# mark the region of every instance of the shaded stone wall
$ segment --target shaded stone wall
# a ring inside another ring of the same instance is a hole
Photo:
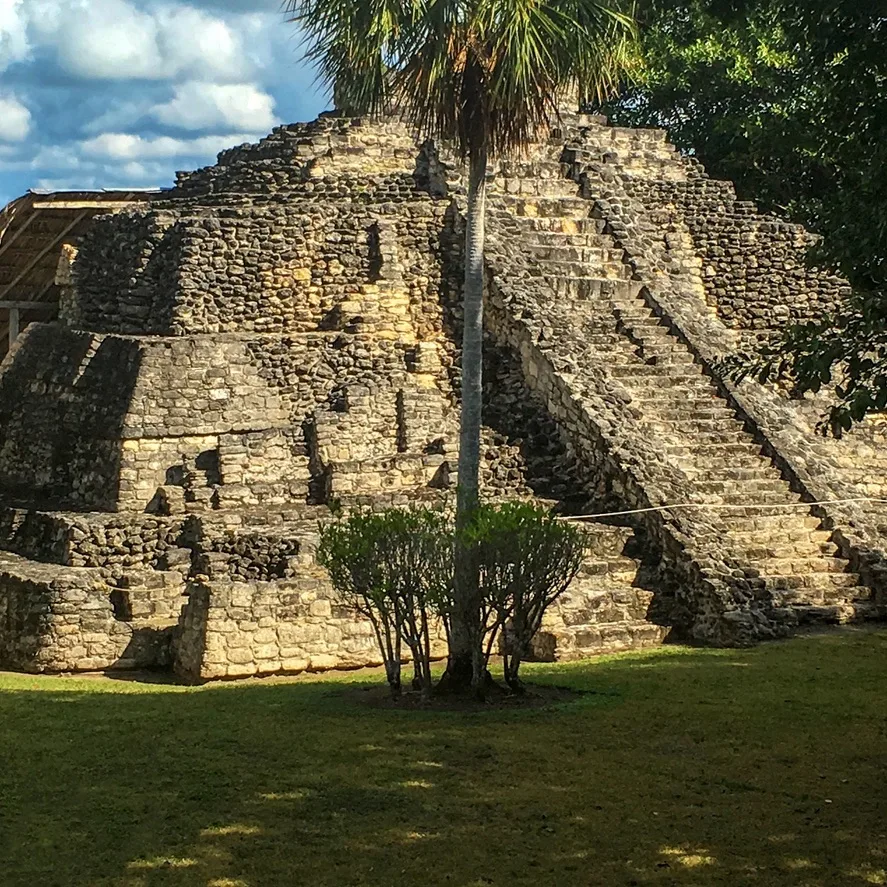
[[[75,567],[100,567],[111,570],[135,567],[160,567],[167,562],[170,551],[179,547],[185,519],[178,517],[163,518],[151,515],[124,515],[45,512],[8,507],[0,508],[0,549],[37,561]]]
[[[173,216],[136,210],[97,218],[85,237],[73,266],[74,290],[67,300],[65,318],[68,325],[94,331],[127,334],[167,334],[171,325],[181,252],[182,231]]]
[[[68,507],[99,510],[113,508],[117,499],[121,455],[119,441],[123,433],[132,392],[141,369],[142,352],[136,340],[101,336],[90,332],[66,330],[53,325],[32,325],[21,335],[0,376],[0,487],[7,495],[53,507]]]

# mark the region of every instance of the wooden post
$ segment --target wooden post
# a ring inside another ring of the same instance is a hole
[[[18,307],[9,307],[8,337],[9,348],[11,349],[19,334],[20,324],[20,313]]]

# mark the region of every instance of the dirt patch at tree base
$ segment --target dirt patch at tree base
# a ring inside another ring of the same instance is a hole
[[[469,695],[453,694],[434,695],[429,699],[424,699],[419,691],[404,689],[399,697],[393,698],[387,683],[378,685],[353,687],[335,695],[350,702],[372,708],[402,710],[477,712],[499,710],[541,708],[575,701],[589,694],[583,691],[557,686],[527,684],[523,694],[515,694],[498,684],[488,690],[486,700],[482,702]]]

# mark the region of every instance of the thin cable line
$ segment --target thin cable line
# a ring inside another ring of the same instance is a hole
[[[746,505],[723,503],[695,503],[691,502],[629,510],[570,516],[561,516],[559,520],[570,521],[588,520],[600,518],[622,516],[691,508],[719,510],[762,510],[776,508],[790,509],[795,508],[811,508],[818,505],[829,505],[859,503],[868,503],[887,504],[887,499],[868,497],[826,500],[809,502],[762,504],[750,504]]]

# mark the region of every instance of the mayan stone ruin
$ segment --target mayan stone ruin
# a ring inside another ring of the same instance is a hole
[[[38,672],[164,667],[193,680],[360,666],[378,661],[370,626],[339,605],[313,556],[320,522],[335,508],[451,499],[456,483],[464,175],[444,149],[418,141],[396,121],[373,122],[328,114],[312,123],[280,127],[262,141],[223,152],[215,166],[180,175],[175,186],[140,207],[97,216],[73,251],[56,322],[30,324],[5,357],[0,381],[0,667]],[[670,145],[663,131],[615,129],[600,118],[568,113],[559,129],[522,159],[497,164],[490,183],[483,485],[487,497],[537,497],[575,515],[636,511],[589,522],[593,542],[584,569],[536,638],[536,658],[558,660],[657,644],[670,637],[725,646],[784,636],[803,625],[879,618],[887,611],[882,515],[871,503],[835,501],[885,496],[886,434],[876,419],[835,440],[816,431],[827,397],[798,399],[782,388],[725,379],[719,362],[792,321],[816,317],[848,294],[844,280],[805,265],[808,232],[759,211]]]

